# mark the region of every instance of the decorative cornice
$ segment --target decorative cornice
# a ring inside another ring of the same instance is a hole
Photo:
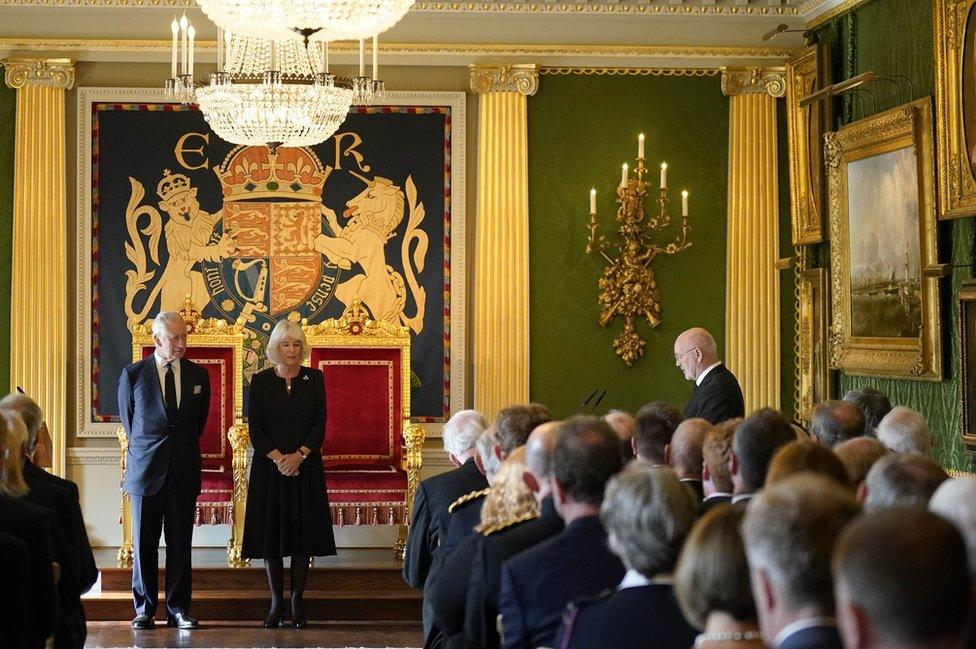
[[[873,1],[871,0],[845,0],[841,4],[814,17],[806,23],[806,27],[809,29],[818,27],[831,20],[857,8],[861,5]]]
[[[753,67],[744,69],[722,68],[721,88],[724,95],[731,96],[746,94],[768,94],[776,98],[782,98],[786,92],[785,68],[773,68]]]
[[[540,75],[567,76],[571,75],[588,76],[716,76],[722,71],[717,68],[663,68],[657,67],[653,68],[635,67],[574,67],[542,66],[539,71]]]
[[[0,64],[5,68],[5,81],[8,87],[18,89],[28,85],[43,85],[68,90],[74,86],[74,62],[70,59],[44,59],[10,58],[0,60]]]
[[[534,64],[504,65],[486,65],[474,64],[469,66],[470,74],[470,86],[472,91],[477,94],[483,94],[491,92],[516,92],[530,96],[534,95],[538,91],[539,77],[539,67]]]

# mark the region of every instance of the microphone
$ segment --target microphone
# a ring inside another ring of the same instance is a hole
[[[594,412],[602,400],[605,396],[608,390],[603,389],[597,398],[590,410],[590,415]]]
[[[595,389],[580,405],[576,411],[575,415],[579,415],[582,411],[589,403],[599,391],[599,389]]]

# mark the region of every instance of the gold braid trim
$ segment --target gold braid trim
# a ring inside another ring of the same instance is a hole
[[[530,521],[539,517],[538,513],[531,511],[510,520],[487,528],[483,531],[483,535],[486,537],[522,522]]]
[[[451,504],[448,508],[449,513],[452,513],[457,507],[477,498],[484,497],[489,493],[490,489],[487,488],[482,490],[473,491],[460,497]]]

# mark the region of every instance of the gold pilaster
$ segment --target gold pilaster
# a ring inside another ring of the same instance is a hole
[[[529,311],[527,97],[538,89],[538,67],[533,65],[491,66],[471,65],[471,90],[479,95],[478,173],[474,307],[474,406],[491,419],[501,407],[529,400]]]
[[[64,315],[67,285],[65,231],[66,226],[65,173],[65,93],[74,83],[73,61],[66,59],[3,59],[7,86],[17,90],[15,121],[13,240],[12,260],[10,367],[11,387],[20,385],[43,409],[52,440],[52,472],[63,477],[65,471],[67,331]]]
[[[730,97],[726,319],[726,362],[739,380],[744,396],[746,413],[763,406],[780,408],[780,348],[779,275],[774,265],[778,257],[778,207],[776,98],[785,95],[786,86],[782,69],[754,68],[743,70],[723,70],[722,91]]]

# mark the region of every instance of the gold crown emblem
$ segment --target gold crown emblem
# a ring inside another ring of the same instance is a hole
[[[221,184],[224,202],[277,197],[320,202],[323,188],[327,175],[321,162],[309,148],[279,148],[274,154],[266,146],[241,146],[234,148],[214,171]]]
[[[186,175],[180,174],[173,174],[169,169],[165,169],[163,179],[157,184],[157,193],[162,200],[166,201],[175,196],[191,189],[190,180]]]

